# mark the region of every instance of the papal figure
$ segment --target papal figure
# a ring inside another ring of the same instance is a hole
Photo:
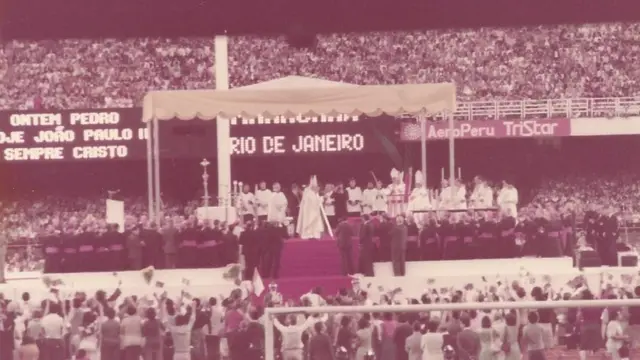
[[[296,231],[299,235],[301,239],[320,239],[325,231],[329,232],[329,234],[332,234],[323,205],[323,200],[319,193],[319,188],[316,176],[312,176],[309,185],[304,189],[300,205],[300,209],[296,226]]]

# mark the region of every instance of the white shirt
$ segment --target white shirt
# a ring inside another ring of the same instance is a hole
[[[62,339],[64,334],[64,329],[65,325],[64,320],[61,316],[51,313],[44,316],[41,320],[41,324],[43,328],[44,338],[49,339]]]
[[[257,208],[257,216],[265,216],[268,214],[268,210],[272,195],[272,191],[268,189],[262,190],[257,190],[255,196]]]
[[[315,323],[320,322],[326,321],[327,316],[325,316],[318,318],[311,316],[306,319],[302,324],[298,325],[294,325],[286,326],[282,324],[278,321],[274,321],[274,326],[281,332],[282,338],[282,345],[281,350],[297,350],[303,348],[302,335],[306,330],[315,325]]]
[[[516,188],[514,187],[503,187],[499,192],[497,201],[500,206],[517,205],[518,201],[518,192]]]
[[[216,306],[211,309],[210,326],[210,335],[219,336],[224,329],[224,314],[220,308]]]
[[[388,190],[386,189],[374,189],[375,193],[375,197],[373,205],[373,211],[380,212],[384,212],[386,213],[388,209]]]
[[[288,203],[286,196],[281,192],[271,192],[271,198],[269,202],[267,218],[268,221],[279,222],[284,222],[286,215],[286,211]]]
[[[363,191],[362,200],[362,213],[364,214],[368,214],[372,212],[374,207],[374,205],[376,198],[377,190],[375,189],[366,189]]]
[[[619,336],[623,335],[623,330],[620,322],[616,321],[610,321],[607,325],[606,330],[606,334],[607,338],[606,345],[607,350],[612,351],[616,351],[622,347],[623,341],[613,339],[614,336]]]
[[[363,194],[361,188],[356,186],[352,188],[350,187],[347,188],[346,191],[348,195],[347,212],[354,213],[358,213],[362,211],[361,205]]]
[[[238,194],[238,202],[237,206],[241,215],[253,215],[255,212],[255,198],[253,193],[249,192],[245,193]]]

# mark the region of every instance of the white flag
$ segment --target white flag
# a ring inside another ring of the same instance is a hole
[[[114,224],[118,224],[119,232],[122,233],[125,231],[125,221],[124,202],[110,199],[106,200],[106,219],[107,223]]]
[[[257,296],[259,296],[264,292],[265,288],[264,283],[260,274],[257,268],[254,271],[252,282],[254,293]]]

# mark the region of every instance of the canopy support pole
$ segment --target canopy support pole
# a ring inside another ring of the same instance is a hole
[[[155,190],[154,188],[155,196],[155,218],[156,226],[160,226],[161,222],[162,214],[162,205],[160,175],[160,165],[159,128],[160,124],[158,120],[154,118],[153,123],[153,137],[155,141],[153,142],[154,166],[154,172]]]
[[[455,180],[455,147],[454,124],[454,119],[453,112],[447,112],[448,123],[449,127],[449,180],[450,184],[451,194],[450,193],[452,204],[455,200],[455,192],[454,188]]]
[[[218,205],[227,207],[232,206],[231,167],[231,146],[230,119],[217,117],[216,121],[217,135],[217,167],[218,189],[217,195],[220,202]],[[214,65],[216,82],[215,86],[217,90],[229,90],[228,40],[228,37],[224,35],[216,35],[214,42],[215,67]]]
[[[153,150],[153,144],[152,121],[148,121],[146,125],[146,131],[147,169],[147,180],[148,202],[148,215],[150,219],[154,218],[155,206],[155,196],[154,187],[155,185],[153,171],[154,167]],[[122,231],[123,229],[119,229]]]
[[[421,130],[421,168],[423,179],[422,178],[423,183],[422,185],[424,189],[428,188],[427,183],[427,120],[424,114],[420,114],[418,118],[420,122]]]

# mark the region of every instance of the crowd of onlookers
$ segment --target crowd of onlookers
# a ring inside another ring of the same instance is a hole
[[[102,289],[92,294],[49,278],[43,279],[43,292],[25,292],[17,298],[0,297],[0,356],[4,359],[98,360],[181,359],[206,360],[258,360],[264,357],[266,348],[274,346],[275,359],[396,360],[445,359],[520,359],[525,353],[530,360],[568,356],[583,359],[601,359],[606,353],[613,359],[627,359],[639,340],[640,313],[634,307],[582,308],[566,308],[565,300],[623,299],[640,297],[637,275],[615,277],[603,271],[598,280],[578,276],[565,284],[556,282],[548,275],[533,276],[525,272],[508,280],[500,275],[458,287],[428,282],[420,296],[408,295],[403,288],[368,287],[362,278],[355,276],[351,288],[341,288],[337,294],[325,294],[321,288],[313,288],[298,299],[279,293],[277,284],[271,283],[268,289],[256,282],[235,280],[235,290],[221,295],[214,287],[206,297],[194,294],[188,278],[181,284],[179,295],[169,295],[154,279],[153,272],[144,272],[149,290],[136,288],[137,293],[127,293],[117,285],[101,284]],[[294,313],[272,317],[274,336],[273,343],[267,343],[265,333],[265,307],[299,306],[408,305],[451,303],[503,303],[523,300],[544,303],[555,302],[558,307],[505,310],[421,311],[322,314]]]
[[[577,98],[638,96],[640,72],[633,61],[640,56],[636,35],[640,29],[640,23],[624,24],[571,25],[469,30],[442,30],[384,33],[321,35],[314,49],[299,49],[288,45],[285,38],[233,37],[229,39],[229,78],[231,87],[243,86],[290,75],[300,75],[358,84],[388,84],[430,82],[455,82],[460,100]],[[0,50],[0,75],[4,80],[0,86],[0,109],[128,107],[139,105],[144,94],[149,90],[214,88],[214,38],[178,38],[174,39],[85,40],[9,41]]]

